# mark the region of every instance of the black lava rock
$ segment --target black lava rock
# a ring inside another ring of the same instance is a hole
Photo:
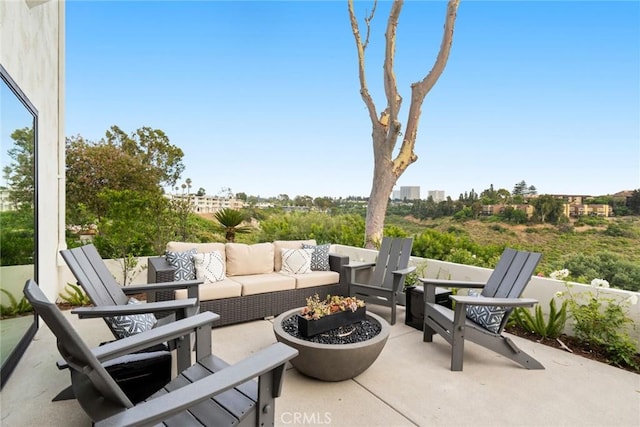
[[[374,337],[380,333],[381,327],[379,323],[372,319],[365,320],[341,327],[333,329],[317,335],[307,338],[302,337],[299,332],[296,316],[291,316],[283,321],[282,326],[284,331],[296,338],[320,344],[348,344],[366,341]]]

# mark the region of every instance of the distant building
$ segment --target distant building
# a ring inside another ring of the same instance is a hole
[[[403,200],[419,200],[420,198],[420,186],[401,186],[400,189],[400,199]]]
[[[164,196],[171,200],[175,199],[179,200],[183,200],[188,197],[193,207],[193,212],[198,213],[214,213],[224,208],[239,209],[245,207],[246,203],[239,199],[226,197],[212,196],[205,195],[203,196],[198,196],[194,194],[186,195],[179,194],[177,195],[168,194]]]
[[[445,199],[445,192],[441,190],[429,190],[428,193],[428,197],[432,198],[434,202],[438,203],[444,201]]]
[[[607,217],[612,216],[612,211],[611,207],[607,204],[591,204],[569,203],[564,203],[564,212],[565,216],[571,217],[588,216],[592,216]]]
[[[401,199],[400,195],[400,191],[398,190],[393,190],[392,195],[392,200],[399,200]]]

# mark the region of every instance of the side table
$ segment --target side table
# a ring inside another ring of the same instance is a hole
[[[405,324],[417,329],[423,330],[424,318],[424,290],[423,286],[418,286],[409,288],[405,289],[406,297]],[[437,287],[435,291],[436,295],[436,303],[452,309],[452,301],[448,296],[452,294],[451,290]]]

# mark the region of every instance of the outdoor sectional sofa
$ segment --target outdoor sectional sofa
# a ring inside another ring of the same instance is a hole
[[[196,278],[206,280],[199,287],[200,310],[213,312],[220,315],[219,321],[215,323],[215,327],[275,316],[293,308],[305,306],[307,298],[317,294],[321,298],[331,295],[347,295],[348,287],[343,268],[349,261],[348,256],[329,253],[329,245],[316,245],[315,240],[292,240],[261,243],[251,245],[236,243],[205,243],[171,242],[167,244],[165,256],[148,258],[148,283],[158,283],[190,278],[190,273],[185,276],[184,268],[176,258],[183,257],[188,252],[197,267]],[[149,299],[158,301],[187,298],[185,290],[158,292]],[[311,271],[300,263],[300,257],[311,256]],[[224,266],[222,275],[218,262],[222,262]],[[216,281],[206,283],[208,277]]]

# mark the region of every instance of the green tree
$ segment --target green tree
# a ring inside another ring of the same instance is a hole
[[[14,146],[6,151],[12,162],[3,168],[3,176],[7,184],[8,196],[15,208],[23,207],[31,209],[35,206],[35,173],[34,162],[35,158],[34,153],[34,138],[33,127],[27,127],[15,130],[11,133],[11,137],[14,141]]]
[[[498,204],[499,202],[498,193],[494,188],[493,184],[491,184],[489,189],[484,190],[480,195],[480,199],[482,204],[485,205],[491,205]]]
[[[523,180],[518,183],[516,183],[512,192],[513,197],[514,196],[523,196],[527,194],[527,186],[526,182]]]
[[[160,188],[156,172],[144,163],[142,159],[128,154],[116,145],[102,142],[94,143],[85,140],[80,136],[67,138],[66,155],[66,191],[67,223],[74,224],[80,223],[88,216],[92,216],[99,220],[105,213],[108,207],[103,199],[99,198],[98,194],[105,189],[116,190],[129,190],[147,193],[158,193]],[[83,218],[79,218],[80,212],[84,212]]]
[[[563,206],[564,204],[562,200],[551,195],[542,195],[531,200],[531,205],[535,208],[534,217],[542,223],[548,222],[553,223],[557,223],[563,215]]]
[[[303,196],[296,196],[293,201],[294,205],[296,206],[305,207],[309,207],[313,206],[313,199],[311,196],[305,195]]]
[[[155,251],[153,247],[153,234],[156,230],[157,213],[151,209],[157,202],[152,199],[153,195],[143,192],[138,192],[131,190],[121,190],[103,189],[97,196],[103,201],[106,208],[98,228],[99,232],[95,238],[94,242],[101,255],[106,258],[117,258],[122,259],[123,275],[125,279],[124,286],[130,277],[130,273],[137,263],[134,256],[154,255]],[[159,193],[155,193],[155,197],[159,197]],[[149,221],[152,217],[155,221]]]
[[[506,189],[502,188],[498,190],[497,189],[496,195],[498,202],[499,203],[506,204],[511,203],[512,198],[510,192]]]
[[[329,197],[316,197],[313,202],[316,207],[322,210],[326,210],[334,206],[334,204],[333,200]]]
[[[527,216],[525,212],[519,209],[515,208],[511,206],[506,206],[500,215],[499,214],[500,218],[507,222],[515,224],[523,224],[527,222]]]
[[[168,137],[162,130],[145,127],[140,128],[128,135],[117,126],[113,125],[110,129],[106,131],[106,143],[115,145],[131,156],[137,158],[144,164],[153,169],[157,175],[156,181],[159,185],[164,186],[173,187],[180,177],[185,168],[182,159],[184,155],[183,151],[178,147],[171,144]]]
[[[632,195],[628,198],[627,202],[627,206],[631,211],[632,212],[637,215],[640,215],[640,189],[637,189],[632,192]]]
[[[193,197],[191,194],[191,186],[192,182],[190,178],[188,178],[179,186],[175,186],[176,193],[181,190],[181,194],[175,194],[170,203],[171,208],[174,213],[177,220],[177,236],[182,241],[188,241],[190,236],[189,231],[189,217],[193,212],[194,206],[192,202]]]
[[[0,212],[0,242],[2,242],[2,249],[0,252],[0,266],[32,264],[34,261],[35,252],[34,244],[35,240],[34,219],[34,209],[19,209],[19,210]]]

